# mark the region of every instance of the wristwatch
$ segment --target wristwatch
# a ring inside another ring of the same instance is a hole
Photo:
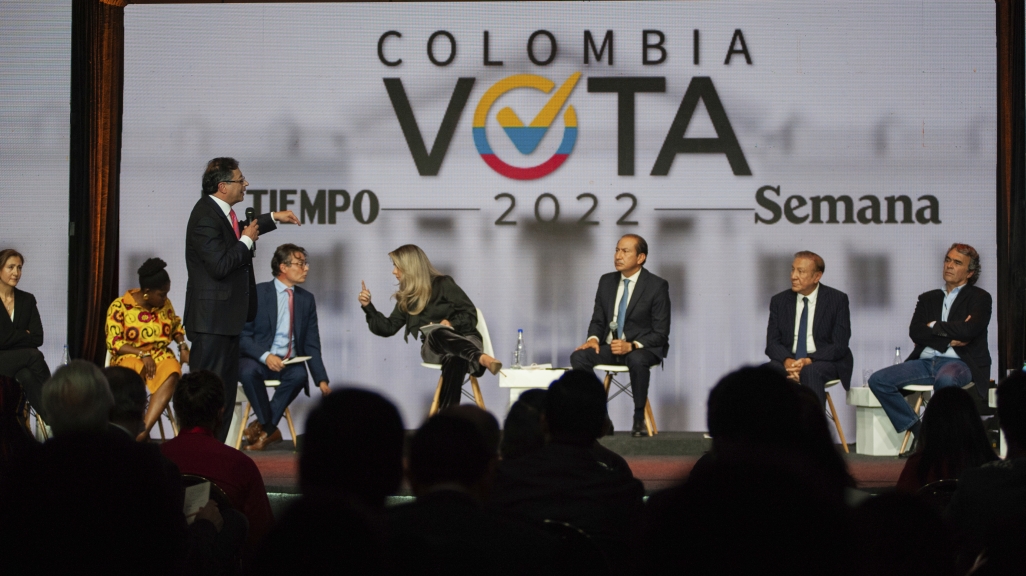
[[[147,357],[151,357],[151,356],[150,352],[142,351],[141,351],[137,353],[137,357],[141,359]]]

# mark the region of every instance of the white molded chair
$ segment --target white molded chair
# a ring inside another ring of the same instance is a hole
[[[913,409],[916,415],[918,416],[920,409],[925,407],[928,402],[928,397],[934,390],[933,384],[909,384],[902,387],[903,390],[918,395],[915,405]],[[899,454],[903,454],[910,439],[912,434],[911,429],[906,431],[901,446],[899,450]],[[961,388],[964,390],[968,390],[974,386],[974,382],[971,382]]]
[[[476,327],[482,338],[482,351],[483,353],[494,357],[494,351],[485,319],[480,309],[476,309],[477,315],[477,325]],[[472,393],[461,388],[462,394],[475,402],[478,407],[485,410],[485,406],[477,378],[471,375],[467,375],[471,386]],[[442,376],[440,376],[429,412],[429,417],[434,415],[438,411],[440,396],[442,385]],[[421,363],[422,366],[433,370],[440,371],[442,367],[440,364],[426,363]]]
[[[249,418],[252,408],[250,399],[244,395],[246,399],[246,405],[244,413],[234,445],[234,449],[240,449],[241,443]],[[293,441],[294,449],[298,449],[298,443],[293,421],[290,412],[289,407],[286,407],[284,413],[285,418]],[[265,387],[274,388],[280,386],[280,380],[264,380]],[[244,392],[244,388],[240,385],[239,390]]]
[[[176,437],[178,433],[178,427],[169,401],[168,405],[166,406],[161,418],[158,417],[157,424],[162,442],[166,440],[163,425],[163,417],[166,416],[170,423],[172,431],[172,437]],[[109,348],[106,352],[104,363],[104,367],[109,367],[112,357]]]
[[[845,453],[850,453],[841,424],[838,417],[834,404],[830,395],[829,391],[826,391],[825,397],[829,408],[828,414],[835,426],[841,443]],[[824,388],[829,388],[841,383],[841,379],[829,380],[824,384]]]
[[[624,384],[615,379],[614,374],[625,373],[629,372],[628,367],[623,365],[605,365],[601,364],[595,366],[595,369],[605,371],[606,373],[603,383],[607,397],[607,402],[611,400],[622,393],[626,393],[629,397],[633,398],[633,394],[630,388],[629,382]],[[658,430],[652,409],[650,399],[647,398],[645,409],[645,423],[647,432],[650,437],[658,434]],[[611,384],[615,384],[618,389],[611,398],[609,395]]]

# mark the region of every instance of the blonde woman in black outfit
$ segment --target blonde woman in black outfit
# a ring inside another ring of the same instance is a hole
[[[46,421],[46,415],[42,409],[42,386],[51,376],[43,355],[38,349],[43,343],[44,338],[42,324],[34,296],[16,288],[21,278],[24,258],[20,253],[12,249],[0,250],[0,299],[4,308],[0,318],[0,374],[12,377],[20,383],[28,402]]]
[[[378,311],[371,302],[371,294],[364,283],[358,299],[364,309],[370,332],[388,338],[405,326],[404,340],[411,335],[422,340],[421,356],[424,362],[442,364],[442,388],[439,398],[439,409],[459,404],[462,385],[467,372],[479,377],[486,369],[495,375],[503,365],[494,358],[482,352],[482,337],[476,329],[477,313],[473,303],[451,277],[442,274],[433,267],[424,252],[416,245],[404,245],[389,253],[393,266],[393,274],[399,282],[398,289],[393,295],[397,303],[388,318]],[[421,331],[425,325],[439,324],[443,326],[426,332],[426,336]]]

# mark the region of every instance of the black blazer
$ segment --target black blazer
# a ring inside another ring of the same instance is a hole
[[[4,308],[0,313],[0,350],[8,350],[30,348],[39,348],[44,342],[43,328],[34,295],[14,288],[15,315],[13,321]]]
[[[253,252],[236,238],[229,219],[210,196],[204,195],[195,205],[188,222],[186,234],[186,259],[188,278],[183,323],[187,331],[230,336],[239,336],[245,322],[254,319],[257,307],[254,273],[252,267]],[[276,226],[270,213],[258,216],[260,235],[275,230]],[[241,221],[240,228],[249,223]]]
[[[642,268],[627,309],[623,332],[625,341],[638,342],[644,347],[664,359],[668,353],[668,339],[670,331],[670,301],[667,281]],[[620,272],[613,272],[601,276],[596,296],[593,314],[588,331],[588,337],[597,337],[602,345],[610,331],[610,322],[615,320],[618,303],[614,301],[621,278]]]
[[[392,336],[405,326],[404,339],[408,341],[408,336],[412,334],[417,339],[420,327],[430,323],[437,323],[446,318],[456,333],[466,336],[482,337],[476,328],[477,322],[476,307],[462,289],[448,276],[441,276],[433,279],[430,300],[420,314],[410,315],[404,312],[396,305],[390,315],[386,317],[374,307],[373,303],[368,304],[364,309],[370,331],[374,334],[385,337]]]
[[[814,316],[812,320],[813,339],[817,351],[808,356],[814,360],[835,363],[843,387],[849,390],[853,366],[853,356],[849,347],[851,332],[849,301],[847,294],[820,283]],[[780,362],[793,357],[792,349],[794,338],[797,297],[793,290],[786,290],[775,295],[771,300],[765,352],[770,359]]]
[[[942,352],[947,349],[951,340],[966,341],[968,345],[953,348],[959,357],[970,368],[977,392],[983,396],[989,388],[991,359],[987,336],[987,332],[992,312],[992,299],[990,294],[981,288],[965,285],[956,297],[950,309],[947,322],[942,322],[941,317],[945,291],[940,289],[925,292],[919,296],[909,329],[909,335],[916,347],[907,360],[918,359],[926,346]],[[926,324],[936,321],[932,328]]]
[[[299,286],[294,286],[293,301],[294,310],[293,329],[296,356],[308,356],[312,357],[305,363],[317,383],[329,381],[322,359],[315,300],[313,294]],[[242,355],[258,361],[262,355],[270,350],[277,327],[278,309],[277,293],[273,282],[264,282],[255,286],[258,300],[258,311],[255,319],[246,323],[240,337],[240,347]],[[309,397],[309,386],[307,381],[304,388]]]

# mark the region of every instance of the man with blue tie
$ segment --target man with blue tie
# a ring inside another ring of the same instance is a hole
[[[825,267],[824,259],[811,251],[801,251],[794,255],[791,270],[791,288],[775,295],[771,300],[765,353],[770,359],[769,366],[785,374],[788,378],[813,391],[824,406],[826,401],[825,383],[839,378],[846,391],[849,387],[853,367],[853,357],[849,347],[851,332],[849,301],[845,293],[820,283]]]
[[[304,248],[291,244],[283,244],[276,249],[271,262],[274,280],[256,285],[258,304],[256,318],[245,325],[241,335],[240,379],[257,419],[245,429],[248,450],[263,450],[269,445],[282,440],[282,435],[277,426],[286,409],[302,389],[309,395],[307,363],[323,395],[330,393],[328,377],[322,360],[314,295],[297,285],[305,282],[309,269]],[[272,400],[268,398],[265,380],[280,380]],[[287,362],[302,355],[310,358],[305,362]]]
[[[601,276],[597,292],[592,319],[588,331],[588,339],[571,354],[571,365],[576,370],[592,370],[598,364],[620,364],[628,367],[635,406],[632,430],[632,437],[647,436],[644,415],[647,401],[651,367],[659,363],[667,356],[670,327],[670,304],[668,282],[644,269],[648,251],[647,241],[636,234],[623,235],[617,244],[614,259],[616,271]]]

